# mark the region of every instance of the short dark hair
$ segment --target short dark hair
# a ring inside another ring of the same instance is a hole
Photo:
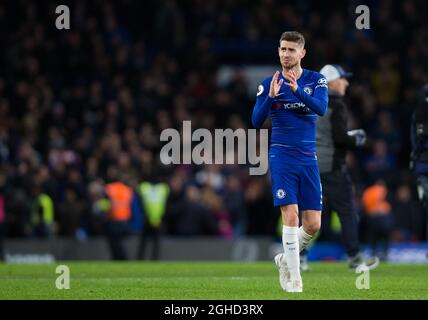
[[[305,41],[304,36],[300,33],[296,31],[287,31],[281,34],[280,42],[281,44],[281,41],[286,41],[295,42],[302,46],[303,48],[305,45]]]

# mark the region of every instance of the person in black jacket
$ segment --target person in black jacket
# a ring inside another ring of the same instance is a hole
[[[423,94],[422,99],[419,100],[412,117],[411,126],[411,141],[412,151],[410,157],[410,167],[413,171],[416,177],[418,196],[421,203],[424,209],[425,219],[428,222],[428,84],[425,84],[423,88]],[[428,224],[426,224],[426,233],[428,236]]]
[[[320,72],[327,79],[329,92],[329,101],[328,110],[325,116],[317,120],[316,145],[319,170],[320,170],[323,193],[323,208],[322,217],[329,217],[332,211],[336,211],[339,216],[342,228],[342,234],[350,268],[355,269],[361,265],[365,265],[370,269],[376,268],[380,261],[376,256],[365,260],[359,251],[358,228],[358,217],[352,201],[352,183],[345,164],[346,153],[349,148],[365,145],[366,135],[364,129],[348,130],[347,125],[347,109],[343,98],[349,83],[347,79],[353,74],[345,72],[339,65],[325,65]],[[304,258],[302,267],[306,268]]]
[[[5,198],[6,185],[7,181],[6,180],[6,175],[2,172],[0,167],[0,262],[4,260],[4,239],[6,235],[6,196]]]

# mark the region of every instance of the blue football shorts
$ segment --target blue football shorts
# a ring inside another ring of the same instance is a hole
[[[319,170],[316,162],[312,165],[308,165],[288,164],[283,161],[278,161],[279,157],[274,161],[270,161],[270,170],[272,185],[273,202],[275,207],[284,205],[297,204],[300,210],[322,210],[322,189]]]

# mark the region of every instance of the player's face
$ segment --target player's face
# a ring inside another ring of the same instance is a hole
[[[281,65],[287,69],[290,69],[296,66],[296,65],[300,65],[301,60],[305,55],[305,49],[299,44],[295,42],[292,42],[283,40],[280,42],[280,46],[278,49]]]
[[[346,90],[349,85],[349,83],[347,79],[343,78],[340,78],[329,82],[328,85],[330,89],[336,92],[341,96],[344,96],[346,92]]]

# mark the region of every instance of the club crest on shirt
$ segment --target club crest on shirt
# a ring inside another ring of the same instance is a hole
[[[279,199],[284,199],[286,195],[286,192],[282,189],[278,189],[276,193],[276,197]]]
[[[303,88],[304,92],[308,94],[308,95],[312,95],[312,88],[307,86]]]

